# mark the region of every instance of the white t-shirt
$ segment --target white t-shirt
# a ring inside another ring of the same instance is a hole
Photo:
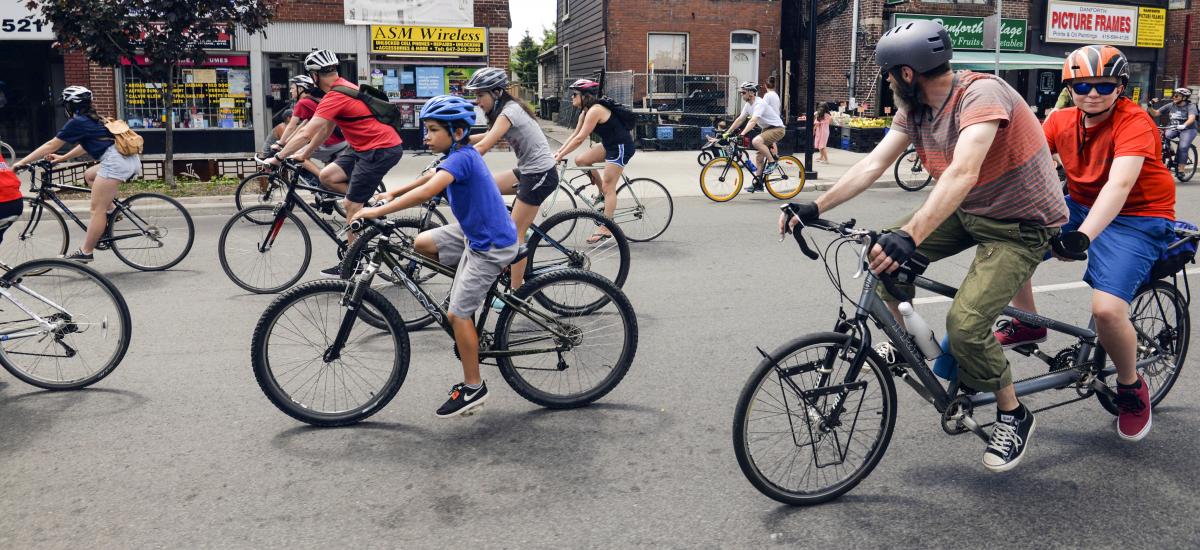
[[[764,101],[773,108],[777,114],[782,112],[782,106],[780,97],[776,92],[769,90],[763,95],[762,100]]]
[[[759,98],[752,104],[746,104],[742,111],[742,115],[748,118],[757,117],[757,126],[764,129],[775,127],[783,127],[784,124],[778,112],[764,100]]]

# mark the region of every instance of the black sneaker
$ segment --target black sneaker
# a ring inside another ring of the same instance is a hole
[[[61,256],[62,259],[74,261],[85,264],[90,263],[94,260],[94,255],[82,253],[82,251],[77,249],[77,250],[68,254]]]
[[[320,271],[323,277],[332,278],[341,278],[341,265],[340,263],[328,268]]]
[[[440,418],[448,418],[456,416],[468,416],[474,413],[486,399],[488,394],[486,384],[482,383],[478,389],[472,390],[468,388],[465,383],[454,384],[449,393],[449,398],[436,412],[436,416]]]
[[[1018,465],[1028,449],[1029,439],[1032,435],[1037,424],[1033,414],[1022,405],[1018,412],[1013,414],[998,413],[983,461],[984,467],[993,472],[1003,472],[1013,469]]]

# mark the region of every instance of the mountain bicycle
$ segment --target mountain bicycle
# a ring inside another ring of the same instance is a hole
[[[455,268],[424,257],[413,249],[412,241],[385,221],[356,219],[350,230],[376,229],[388,238],[375,239],[367,264],[350,280],[325,280],[309,282],[286,291],[269,305],[256,325],[250,349],[256,381],[273,405],[293,418],[317,426],[338,426],[356,423],[378,412],[396,395],[407,375],[410,351],[407,328],[391,302],[372,287],[372,279],[383,269],[396,276],[453,341],[453,330],[444,307],[409,274],[405,266],[412,262],[451,278]],[[504,273],[489,289],[485,304],[496,298],[504,303],[491,332],[487,328],[491,307],[482,307],[476,323],[482,364],[496,365],[507,383],[525,399],[547,408],[562,409],[585,406],[611,392],[627,373],[636,353],[638,334],[634,310],[622,291],[601,276],[583,270],[563,269],[541,274],[509,293]],[[383,334],[362,320],[361,314],[369,311],[385,321]],[[603,296],[604,305],[593,309],[597,296]]]
[[[769,353],[758,350],[764,356],[741,391],[734,414],[733,445],[740,467],[750,483],[769,498],[792,505],[813,505],[833,499],[852,489],[871,472],[887,449],[896,421],[897,396],[893,378],[901,379],[937,411],[944,432],[954,435],[971,432],[987,442],[989,435],[973,415],[974,409],[995,403],[994,393],[971,393],[955,380],[944,386],[926,363],[934,358],[925,357],[874,290],[880,284],[903,302],[912,299],[897,283],[907,283],[952,298],[957,290],[921,275],[929,262],[919,255],[891,275],[874,276],[867,268],[866,258],[879,233],[854,228],[854,219],[844,223],[816,220],[806,226],[838,235],[820,254],[809,248],[798,225],[793,234],[803,253],[814,260],[823,257],[828,275],[843,302],[854,302],[851,314],[843,304],[832,330],[798,337]],[[1045,353],[1034,344],[1013,348],[1019,353],[1045,361],[1048,372],[1014,383],[1017,396],[1066,390],[1071,395],[1043,410],[1094,397],[1111,413],[1116,415],[1116,371],[1097,340],[1094,320],[1085,329],[1007,306],[1003,313],[1026,323],[1070,335],[1077,341],[1061,351]],[[1149,385],[1152,407],[1161,402],[1177,379],[1188,349],[1190,334],[1189,298],[1174,284],[1155,279],[1139,288],[1129,310],[1138,338],[1137,368]],[[842,286],[836,266],[838,253],[848,246],[858,254],[858,274],[864,278],[861,294],[855,300]],[[889,365],[872,348],[871,324],[879,327],[898,352],[897,362]],[[1200,240],[1200,233],[1179,231],[1180,242]]]
[[[236,207],[239,211],[253,205],[273,205],[282,201],[287,189],[287,180],[292,177],[299,177],[302,181],[303,188],[312,192],[312,206],[322,213],[328,215],[334,214],[344,220],[346,216],[343,200],[346,195],[322,187],[315,177],[302,168],[293,175],[288,167],[280,169],[262,169],[242,179],[235,190],[234,199]],[[256,158],[257,162],[263,160]]]
[[[711,159],[700,172],[700,187],[705,196],[716,202],[725,202],[734,198],[743,187],[744,170],[750,171],[753,190],[764,188],[774,197],[781,200],[790,199],[802,191],[805,183],[805,167],[799,159],[790,155],[781,155],[767,165],[760,176],[753,170],[749,155],[752,150],[744,147],[735,140],[722,140],[726,155]]]
[[[621,289],[628,275],[630,260],[629,243],[619,225],[598,213],[587,209],[576,209],[556,213],[543,222],[531,224],[525,246],[527,251],[524,278],[528,280],[550,271],[569,268],[586,270],[599,274]],[[398,309],[408,330],[417,330],[430,324],[434,320],[403,284],[401,280],[385,272],[379,272],[379,284],[374,288],[384,294]],[[440,227],[445,224],[434,216],[443,198],[439,195],[425,204],[419,217],[404,217],[389,222],[392,231],[412,240],[420,232]],[[358,271],[362,261],[369,258],[373,240],[384,236],[380,230],[369,226],[344,256],[341,270],[342,278],[349,279]],[[404,267],[408,276],[436,295],[445,296],[449,291],[450,279],[413,262]],[[605,227],[614,237],[591,243],[586,241],[597,227]],[[383,329],[384,320],[368,311],[361,314],[365,322]]]
[[[112,250],[120,261],[138,270],[153,271],[169,269],[183,260],[191,250],[195,235],[194,223],[186,208],[173,198],[155,193],[138,193],[129,197],[114,199],[114,210],[108,214],[105,232],[96,246],[97,250]],[[10,231],[0,248],[0,256],[10,264],[29,260],[64,255],[68,249],[69,235],[64,213],[85,233],[88,227],[58,196],[58,192],[91,194],[89,187],[53,183],[51,162],[42,160],[21,168],[31,173],[31,196],[26,196],[24,210]]]
[[[927,186],[932,180],[932,176],[924,167],[922,161],[915,148],[910,145],[902,155],[896,160],[893,171],[895,180],[898,186],[907,191],[917,191]]]
[[[49,390],[76,390],[92,385],[112,373],[122,360],[130,344],[132,326],[129,309],[121,293],[110,281],[93,269],[73,261],[57,259],[35,259],[12,267],[0,266],[5,272],[0,278],[0,296],[6,305],[0,308],[0,365],[18,379],[37,387]]]
[[[1184,165],[1180,166],[1176,161],[1177,152],[1180,140],[1178,135],[1172,138],[1167,137],[1167,131],[1175,129],[1175,126],[1160,126],[1162,149],[1162,158],[1164,163],[1175,175],[1180,182],[1187,182],[1195,175],[1198,160],[1196,144],[1190,145]]]
[[[623,173],[616,192],[618,204],[611,218],[622,228],[629,241],[642,242],[653,240],[665,232],[673,217],[673,200],[667,188],[658,181],[648,178],[629,178]],[[602,212],[604,205],[604,196],[591,180],[589,172],[603,169],[603,166],[569,166],[564,159],[559,166],[559,185],[541,206],[540,215],[545,218],[564,210],[574,210],[581,202],[585,208]],[[573,176],[568,177],[569,172],[579,172]]]

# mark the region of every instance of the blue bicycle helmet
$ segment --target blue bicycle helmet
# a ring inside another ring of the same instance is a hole
[[[422,108],[419,116],[420,120],[432,119],[450,123],[463,122],[469,125],[474,124],[476,117],[474,106],[471,102],[458,96],[446,95],[441,95],[432,98],[426,102]]]

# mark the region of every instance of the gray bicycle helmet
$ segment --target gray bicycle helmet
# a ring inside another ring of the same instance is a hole
[[[475,72],[472,77],[465,86],[466,90],[473,91],[486,91],[505,88],[509,87],[509,78],[507,72],[502,69],[493,67],[486,67]]]
[[[875,54],[876,63],[880,68],[881,74],[885,74],[895,67],[908,66],[920,75],[952,60],[953,52],[949,34],[941,24],[930,20],[919,20],[904,23],[885,32],[877,43]]]

